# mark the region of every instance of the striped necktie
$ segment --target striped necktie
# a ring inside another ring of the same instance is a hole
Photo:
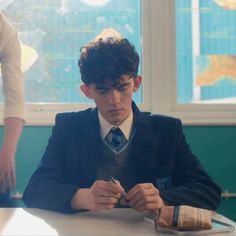
[[[111,134],[111,142],[110,142],[113,148],[117,149],[115,150],[120,150],[124,145],[126,143],[126,139],[123,133],[120,128],[114,127],[110,130]]]

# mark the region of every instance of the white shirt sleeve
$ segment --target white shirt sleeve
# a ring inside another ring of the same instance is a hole
[[[24,79],[23,74],[21,70],[21,50],[19,41],[17,33],[14,27],[8,22],[4,16],[0,14],[0,59],[2,76],[3,84],[3,91],[5,100],[4,107],[4,118],[11,117],[16,117],[21,118],[25,121],[24,93]]]

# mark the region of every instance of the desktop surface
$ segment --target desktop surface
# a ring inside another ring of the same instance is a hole
[[[154,225],[145,221],[144,222],[144,217],[148,215],[147,212],[143,213],[139,213],[133,209],[121,208],[106,211],[86,212],[69,215],[45,210],[30,208],[0,208],[0,235],[44,235],[74,235],[115,236],[136,236],[143,235],[147,236],[158,235],[166,235],[155,231]],[[228,219],[218,214],[215,214],[216,218],[230,223],[236,226],[236,224]],[[231,233],[216,234],[219,235],[231,236],[236,235],[235,231]]]

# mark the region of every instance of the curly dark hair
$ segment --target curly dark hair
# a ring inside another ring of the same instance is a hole
[[[122,75],[129,75],[135,78],[137,76],[139,64],[139,56],[134,46],[126,39],[119,39],[111,37],[105,40],[94,41],[80,48],[80,58],[78,64],[80,71],[81,75],[81,79],[83,83],[88,84],[95,83],[96,87],[100,87],[103,88],[107,84],[112,84],[112,86],[119,84],[119,81]]]

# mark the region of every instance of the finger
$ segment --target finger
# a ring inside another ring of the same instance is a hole
[[[163,200],[160,196],[156,196],[152,195],[153,196],[149,196],[144,198],[139,201],[135,202],[132,206],[134,208],[139,211],[148,210],[157,210],[161,208],[161,207],[165,205],[164,204]],[[131,202],[130,204],[132,204]]]
[[[6,192],[8,188],[8,184],[6,183],[6,179],[4,179],[1,183],[0,191],[1,193],[5,193]]]
[[[115,205],[113,204],[98,204],[96,208],[96,209],[93,210],[100,210],[113,209]]]
[[[11,189],[15,187],[16,185],[16,176],[15,171],[12,171],[11,176],[11,183],[10,187]]]
[[[151,204],[156,204],[157,202],[157,197],[155,196],[145,196],[141,198],[138,201],[134,202],[131,201],[130,204],[132,207],[136,209],[139,208],[144,205]]]
[[[14,180],[11,175],[8,179],[8,188],[11,189],[14,187]]]
[[[124,190],[122,186],[119,181],[120,180],[115,180],[115,183],[111,181],[108,181],[111,183],[119,186]]]
[[[4,171],[0,171],[0,183],[4,180],[5,172]]]
[[[159,191],[158,193],[157,189],[153,188],[140,188],[139,191],[135,192],[136,193],[135,195],[133,194],[128,195],[128,199],[131,204],[134,204],[139,201],[143,199],[145,200],[147,198],[153,196],[159,196]]]
[[[108,183],[107,181],[107,186],[111,191],[120,193],[124,192],[124,188],[123,188],[118,180],[116,180],[116,184],[114,184],[114,183],[109,181]]]
[[[101,189],[97,189],[95,192],[95,196],[98,197],[110,197],[118,199],[120,198],[120,194],[118,193],[111,192],[106,190]]]
[[[3,183],[1,183],[0,188],[0,193],[4,193],[4,189],[6,188],[3,187]]]
[[[119,201],[119,204],[124,206],[128,206],[129,204],[129,203],[125,198],[121,198]]]
[[[95,188],[97,189],[101,189],[107,192],[111,192],[117,194],[117,193],[121,193],[125,190],[119,185],[117,185],[108,181],[99,181],[95,183]]]
[[[147,203],[149,204],[140,205],[139,207],[135,208],[137,211],[147,211],[145,210],[153,211],[159,209],[159,207],[158,209],[155,203]]]
[[[12,175],[12,171],[8,170],[5,177],[5,186],[8,191],[10,189],[13,188],[14,184],[14,175]]]
[[[93,205],[92,210],[107,209],[109,209],[114,208],[115,204],[119,201],[116,199],[100,198],[96,198]]]
[[[9,171],[8,170],[5,174],[4,178],[2,180],[2,187],[3,191],[7,191],[7,190],[11,189],[12,184],[13,185],[12,181],[13,181],[11,177],[11,175]]]
[[[152,203],[156,204],[156,208],[160,207],[159,206],[159,205],[163,205],[163,201],[158,201],[162,199],[160,198],[158,189],[154,188],[154,186],[148,186],[148,187],[146,190],[145,188],[140,190],[133,198],[129,199],[129,205],[134,208],[138,208],[143,205],[147,204]]]
[[[127,194],[127,198],[130,199],[134,197],[136,195],[141,191],[146,191],[144,190],[155,188],[153,185],[154,184],[149,183],[145,183],[143,184],[138,184],[133,187]]]
[[[117,198],[109,197],[98,197],[96,200],[97,203],[100,204],[106,204],[111,205],[109,204],[114,205],[118,202],[118,199]]]

